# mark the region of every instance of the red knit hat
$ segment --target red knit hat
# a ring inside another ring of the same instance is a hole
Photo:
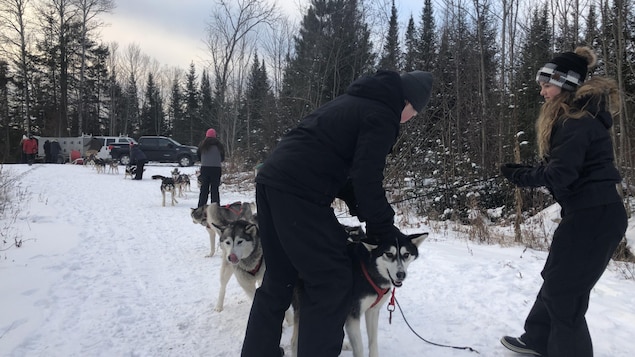
[[[216,133],[215,129],[211,128],[206,131],[206,137],[211,138],[216,138]]]

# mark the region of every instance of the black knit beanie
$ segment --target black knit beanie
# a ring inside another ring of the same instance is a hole
[[[583,83],[586,78],[589,63],[586,58],[579,55],[573,52],[566,52],[557,56],[539,70],[535,81],[549,83],[560,87],[564,90],[571,91],[575,91],[579,85]]]
[[[416,71],[408,72],[401,75],[402,86],[405,99],[409,102],[418,113],[422,111],[424,107],[428,104],[431,94],[433,78],[431,73],[417,70]]]

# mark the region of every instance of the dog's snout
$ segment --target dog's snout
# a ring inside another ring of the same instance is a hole
[[[406,276],[406,273],[402,271],[398,271],[396,275],[399,280],[404,280]]]

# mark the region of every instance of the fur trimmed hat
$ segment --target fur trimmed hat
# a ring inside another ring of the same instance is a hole
[[[596,65],[597,57],[591,48],[586,47],[577,47],[574,52],[566,52],[559,55],[543,66],[537,73],[536,80],[538,82],[550,83],[568,91],[574,91],[586,80],[588,69]]]
[[[414,71],[408,72],[401,75],[402,86],[405,99],[409,102],[418,113],[422,111],[424,107],[428,104],[431,94],[433,78],[431,73],[418,70]]]
[[[216,133],[215,129],[211,128],[206,131],[206,135],[204,135],[208,138],[216,138]]]

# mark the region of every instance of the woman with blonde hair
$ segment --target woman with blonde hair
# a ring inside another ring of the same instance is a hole
[[[507,348],[518,353],[555,357],[593,357],[593,347],[585,317],[591,290],[602,275],[627,228],[627,216],[617,186],[622,180],[614,162],[614,152],[610,132],[619,104],[619,98],[615,80],[596,76],[585,81],[588,69],[596,65],[597,57],[589,47],[579,47],[574,51],[558,55],[538,71],[537,80],[545,100],[536,123],[538,150],[543,161],[540,166],[530,167],[509,163],[501,167],[502,174],[511,182],[520,187],[547,187],[561,207],[561,221],[554,234],[548,256],[542,271],[543,283],[534,304],[525,321],[523,334],[519,337],[504,336],[500,342]]]

